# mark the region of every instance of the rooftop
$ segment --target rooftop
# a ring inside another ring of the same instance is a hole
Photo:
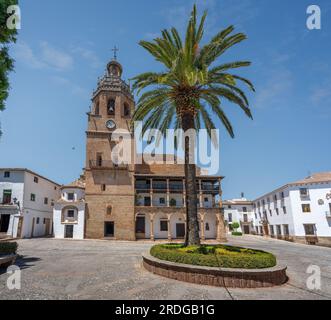
[[[57,183],[31,170],[26,168],[0,168],[0,171],[17,171],[26,172],[31,174],[40,178],[48,181],[58,186],[60,186],[61,185]]]

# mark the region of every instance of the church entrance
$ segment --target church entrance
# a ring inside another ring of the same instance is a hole
[[[144,239],[145,237],[145,216],[138,216],[136,219],[136,238],[139,239]]]
[[[66,225],[65,228],[65,238],[68,239],[72,239],[73,237],[73,233],[74,229],[72,228],[75,226],[71,225]]]
[[[104,231],[104,236],[107,237],[114,237],[114,222],[105,222]]]

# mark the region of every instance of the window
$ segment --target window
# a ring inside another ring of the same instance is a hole
[[[274,234],[274,226],[272,225],[270,225],[270,232],[273,237]]]
[[[10,178],[10,172],[9,171],[5,171],[4,174],[4,178]]]
[[[160,198],[159,200],[159,204],[164,205],[165,203],[165,198]]]
[[[272,210],[270,208],[269,211],[270,217],[272,217]]]
[[[228,209],[231,209],[233,207],[230,205],[228,205]]]
[[[74,199],[74,193],[68,193],[68,195],[67,196],[69,201],[73,201]]]
[[[276,213],[278,217],[279,214],[279,210],[280,209],[276,208]]]
[[[99,103],[98,101],[95,105],[95,115],[99,115]]]
[[[40,219],[41,218],[37,217],[36,222],[36,224],[39,224],[40,223]]]
[[[168,231],[168,222],[165,220],[161,220],[160,223],[160,231]]]
[[[243,212],[247,212],[247,207],[243,207]]]
[[[74,210],[68,210],[67,213],[67,217],[70,218],[74,218],[75,212]]]
[[[262,200],[262,204],[264,207],[265,203],[265,200]]]
[[[316,228],[315,224],[304,224],[304,227],[306,236],[315,235],[316,235]]]
[[[174,198],[170,199],[170,206],[172,207],[176,207],[177,206],[177,202],[176,199],[172,199]]]
[[[54,201],[52,199],[51,204],[51,206],[54,207]]]
[[[46,218],[43,219],[43,223],[45,226],[46,222]]]
[[[247,223],[248,221],[248,215],[247,214],[243,214],[244,222]]]
[[[284,235],[287,236],[289,235],[289,225],[283,225],[283,227]]]
[[[309,192],[307,188],[300,188],[300,196],[303,197],[307,197],[309,194]]]
[[[206,231],[210,231],[210,228],[209,223],[206,223]]]
[[[54,190],[57,190],[57,187],[55,185]]]
[[[30,200],[33,202],[37,201],[36,200],[36,195],[35,194],[31,194],[30,196]]]
[[[3,196],[2,203],[5,204],[10,204],[12,200],[11,201],[12,195],[12,190],[4,190],[3,192]]]
[[[311,211],[310,204],[302,204],[302,209],[303,213],[310,213]]]
[[[113,99],[111,99],[108,101],[107,110],[108,115],[115,115],[115,100]]]
[[[44,204],[47,205],[48,205],[48,198],[46,196],[44,199]]]
[[[209,198],[207,196],[205,199],[204,197],[204,202],[209,202]]]
[[[281,225],[278,225],[276,226],[277,230],[277,234],[278,236],[282,235],[281,229]]]
[[[275,201],[279,200],[277,199],[277,195],[275,193],[274,197],[274,201]]]
[[[329,203],[329,208],[331,213],[331,203]]]
[[[106,186],[107,185],[103,184],[101,186],[101,191],[106,191]]]
[[[267,201],[267,203],[270,203],[270,198],[268,196]]]
[[[39,182],[39,178],[38,177],[34,177],[34,183],[38,183]]]
[[[97,157],[97,165],[98,167],[102,167],[102,154],[99,154],[98,152]]]
[[[287,214],[287,210],[285,206],[283,206],[283,213],[286,214]]]
[[[228,221],[231,222],[232,222],[232,213],[229,213],[228,216]]]
[[[284,199],[285,197],[285,196],[284,192],[281,192],[281,198]]]
[[[259,218],[257,217],[257,213],[255,213],[255,219]]]
[[[124,103],[124,115],[125,117],[129,117],[130,115],[130,108],[128,104],[126,103]]]
[[[109,217],[112,213],[112,207],[110,204],[107,208],[107,214]]]

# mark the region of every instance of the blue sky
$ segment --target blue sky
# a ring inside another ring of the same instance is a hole
[[[112,56],[111,48],[116,45],[120,48],[119,59],[124,68],[124,78],[129,78],[144,71],[157,70],[161,67],[137,44],[140,39],[150,40],[158,35],[161,29],[173,26],[183,30],[194,0],[142,0],[138,1],[90,0],[21,0],[22,24],[17,43],[10,49],[16,60],[15,72],[10,75],[12,87],[5,112],[0,114],[0,119],[4,133],[0,141],[0,167],[27,167],[60,183],[66,183],[74,179],[81,173],[85,159],[85,133],[91,94],[96,85],[97,77],[104,73],[105,66]],[[222,60],[229,61],[241,59],[253,61],[252,67],[242,70],[241,74],[252,79],[258,92],[250,95],[250,102],[255,121],[250,120],[235,106],[224,102],[224,107],[235,128],[236,138],[232,139],[221,129],[221,174],[226,176],[223,186],[225,198],[239,197],[241,191],[249,198],[254,198],[285,183],[307,176],[309,172],[331,171],[331,56],[331,2],[326,0],[313,1],[322,9],[322,30],[309,31],[306,27],[306,10],[311,1],[301,0],[288,1],[284,0],[197,0],[198,10],[208,9],[206,40],[221,29],[231,24],[248,35],[248,40],[226,54]]]

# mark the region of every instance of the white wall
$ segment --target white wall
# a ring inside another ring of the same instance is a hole
[[[12,190],[12,199],[17,198],[21,205],[21,207],[23,203],[24,183],[24,171],[10,171],[10,178],[4,178],[4,172],[8,170],[1,170],[0,168],[0,199],[2,203],[3,191],[6,190]]]
[[[331,237],[331,219],[326,219],[326,212],[330,212],[329,204],[331,200],[326,197],[328,193],[331,193],[331,183],[321,183],[319,184],[294,185],[280,189],[265,196],[259,199],[260,203],[260,209],[257,205],[258,200],[254,202],[256,206],[255,211],[258,216],[259,211],[263,217],[263,211],[266,210],[267,215],[270,226],[274,226],[275,233],[276,235],[276,225],[282,225],[282,235],[284,235],[283,225],[289,225],[289,234],[292,236],[305,236],[304,224],[316,224],[316,235],[322,237]],[[309,197],[300,197],[300,188],[307,188],[309,191]],[[311,209],[311,213],[304,213],[302,210],[302,204],[310,204]],[[259,215],[258,218],[255,222],[255,226],[261,226]],[[324,203],[321,206],[318,201],[322,199]],[[275,195],[277,195],[277,202],[273,201]],[[265,206],[262,205],[262,199],[265,199]],[[283,207],[284,205],[286,208],[286,214],[284,214]],[[268,204],[267,200],[268,196],[270,199],[270,204]],[[281,198],[282,191],[284,194],[284,199]],[[277,207],[279,210],[279,216],[276,212]],[[272,216],[269,214],[271,209]]]
[[[322,237],[331,237],[331,219],[326,217],[326,212],[330,212],[329,202],[331,204],[331,199],[327,199],[327,194],[331,193],[331,183],[323,184],[306,185],[309,191],[309,197],[302,199],[300,195],[300,187],[291,187],[290,190],[291,205],[293,210],[294,228],[296,236],[305,236],[304,224],[316,224],[316,235]],[[302,212],[302,204],[310,204],[311,212],[307,213]],[[324,204],[320,205],[318,200],[323,200]]]
[[[22,238],[28,238],[32,236],[37,237],[45,236],[46,226],[44,223],[44,219],[50,219],[50,233],[52,228],[53,212],[52,202],[59,198],[60,193],[59,186],[47,180],[37,176],[38,178],[38,183],[34,183],[34,175],[29,172],[25,172],[24,186],[23,211],[23,219]],[[32,193],[36,195],[36,201],[31,201],[31,195]],[[33,221],[34,221],[34,228],[33,235],[31,234]],[[44,199],[48,197],[48,204],[44,204]],[[37,221],[39,217],[39,225]]]
[[[78,188],[62,188],[60,197],[62,201],[57,201],[55,205],[53,214],[54,226],[54,237],[58,239],[63,239],[65,236],[65,225],[73,225],[73,239],[84,239],[85,219],[85,202],[81,200],[85,199],[85,190]],[[74,217],[75,223],[70,223],[69,218],[67,223],[65,219],[62,223],[62,210],[64,213],[64,217],[66,217],[66,212],[71,209],[75,209],[75,215]],[[68,193],[74,193],[74,201],[69,201],[67,197]],[[79,201],[79,203],[73,203]]]

